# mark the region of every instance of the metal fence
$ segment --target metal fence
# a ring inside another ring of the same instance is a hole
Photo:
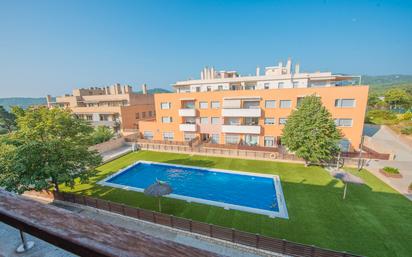
[[[358,255],[330,250],[308,245],[292,242],[282,239],[278,239],[261,235],[201,222],[143,209],[131,207],[126,205],[86,196],[68,193],[55,193],[55,199],[70,202],[95,208],[127,216],[162,225],[186,231],[211,237],[244,245],[287,255],[309,257],[354,257]]]

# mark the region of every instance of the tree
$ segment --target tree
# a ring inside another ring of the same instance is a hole
[[[113,138],[114,137],[114,133],[112,129],[111,129],[106,126],[98,126],[93,133],[92,137],[93,139],[93,143],[96,144],[102,143],[107,141]]]
[[[58,109],[49,109],[43,107],[39,108],[31,108],[27,110],[19,109],[15,111],[17,124],[17,131],[2,142],[0,154],[0,186],[5,187],[7,190],[22,193],[29,190],[43,190],[52,187],[58,192],[60,184],[64,183],[65,185],[73,187],[77,178],[81,182],[86,182],[91,176],[95,174],[95,169],[101,162],[101,156],[95,151],[89,151],[88,147],[92,144],[91,135],[94,129],[88,125],[86,121],[78,119],[70,113],[70,111]]]
[[[410,96],[406,91],[400,88],[392,88],[394,89],[389,89],[385,94],[385,102],[387,102],[390,106],[392,110],[392,108],[396,109],[399,107],[407,108],[411,108],[412,100]]]
[[[0,128],[6,129],[9,133],[15,128],[16,124],[15,120],[15,116],[13,113],[6,111],[4,107],[2,106],[0,106]]]
[[[283,130],[282,137],[282,143],[291,151],[305,160],[305,167],[310,163],[317,163],[331,160],[338,153],[339,149],[338,143],[341,138],[341,132],[337,129],[329,111],[323,106],[319,97],[312,95],[313,96],[308,96],[303,99],[299,108],[291,113]]]

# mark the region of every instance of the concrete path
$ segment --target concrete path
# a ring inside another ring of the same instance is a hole
[[[103,162],[106,162],[115,158],[119,156],[127,153],[131,151],[131,146],[129,145],[125,145],[121,147],[113,150],[104,152],[100,154],[102,156],[103,160]]]
[[[377,160],[368,162],[367,169],[370,171],[376,176],[396,190],[411,200],[412,200],[412,194],[408,192],[408,187],[411,182],[412,184],[412,148],[408,143],[403,141],[396,133],[386,126],[369,125],[365,125],[364,135],[370,137],[371,143],[375,146],[374,149],[380,152],[383,152],[395,154],[395,159],[389,161]],[[398,168],[403,177],[401,178],[389,178],[381,174],[378,170],[386,166],[389,166]]]

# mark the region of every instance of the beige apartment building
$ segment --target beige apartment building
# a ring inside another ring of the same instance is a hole
[[[145,139],[173,141],[188,141],[197,137],[204,141],[219,144],[241,144],[255,146],[277,147],[281,142],[282,130],[291,112],[299,106],[299,102],[303,97],[314,94],[320,97],[324,105],[331,113],[344,137],[341,144],[344,151],[357,150],[360,145],[367,102],[368,92],[368,87],[353,83],[356,77],[336,74],[329,72],[301,72],[298,64],[292,70],[292,63],[289,59],[286,64],[280,63],[276,66],[266,67],[262,75],[258,67],[255,75],[241,76],[235,71],[217,71],[213,68],[204,68],[200,75],[200,79],[180,81],[174,85],[175,93],[171,94],[155,94],[156,120],[139,122],[140,132]]]
[[[138,128],[138,121],[143,120],[150,120],[155,119],[154,96],[147,93],[147,89],[146,85],[141,86],[143,90],[142,94],[133,93],[132,86],[116,84],[114,85],[100,88],[96,87],[77,89],[73,90],[71,94],[56,97],[56,102],[51,102],[51,96],[47,96],[47,103],[49,108],[58,106],[59,107],[68,108],[76,115],[80,118],[88,121],[94,126],[106,126],[112,128],[115,132],[124,133],[130,133],[137,132]]]

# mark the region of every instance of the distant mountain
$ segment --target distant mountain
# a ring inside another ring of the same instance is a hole
[[[387,90],[391,88],[397,87],[400,88],[408,89],[412,88],[412,75],[411,75],[392,74],[394,75],[388,75],[370,76],[366,75],[362,76],[362,84],[370,85],[370,91],[373,93],[381,94],[383,93]]]
[[[166,89],[159,88],[155,88],[153,89],[148,89],[148,94],[164,93],[170,93],[172,92]],[[135,93],[142,93],[142,91],[138,91]]]
[[[44,105],[47,103],[45,97],[37,98],[16,97],[15,97],[10,97],[12,98],[0,98],[0,105],[4,106],[8,111],[11,107],[12,106],[18,106],[24,109],[30,107],[28,106],[37,105]]]

